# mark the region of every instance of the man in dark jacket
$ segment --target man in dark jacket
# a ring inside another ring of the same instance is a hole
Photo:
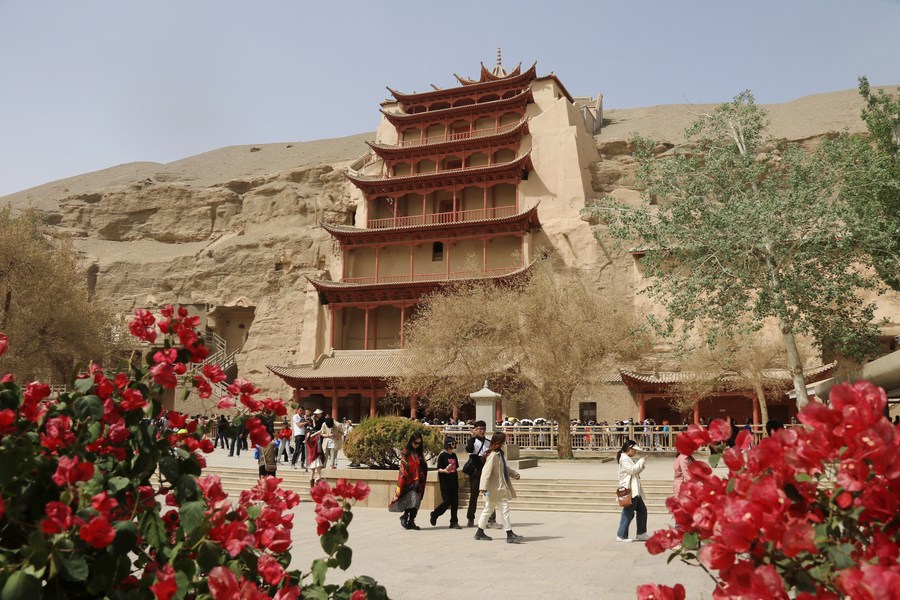
[[[475,516],[479,494],[479,489],[481,476],[484,463],[484,458],[489,449],[489,440],[485,438],[486,424],[484,421],[476,421],[473,425],[472,435],[466,443],[466,452],[474,459],[473,461],[476,466],[476,470],[473,474],[469,475],[470,495],[469,502],[467,508],[467,527],[475,527]],[[496,524],[496,514],[492,514],[489,520],[489,526]]]

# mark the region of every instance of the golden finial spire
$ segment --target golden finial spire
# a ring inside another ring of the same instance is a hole
[[[501,51],[501,47],[498,47],[497,52],[497,65],[498,67],[502,67]]]

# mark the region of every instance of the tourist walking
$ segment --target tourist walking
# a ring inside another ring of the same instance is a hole
[[[631,490],[632,501],[631,505],[623,507],[616,539],[620,542],[629,542],[633,541],[628,537],[628,531],[632,520],[637,514],[637,534],[634,541],[645,541],[650,538],[647,533],[647,509],[642,496],[642,490],[640,478],[640,474],[645,468],[646,461],[645,456],[635,461],[634,457],[639,448],[634,440],[628,438],[617,453],[619,488],[627,488]]]
[[[244,446],[244,440],[246,436],[246,429],[243,423],[242,423],[234,429],[229,453],[229,457],[235,456],[235,452],[239,458],[240,453]]]
[[[691,480],[691,474],[688,467],[695,459],[691,456],[679,453],[675,460],[673,468],[674,472],[673,485],[673,492],[674,496],[678,496],[683,482]]]
[[[475,471],[469,475],[470,496],[466,514],[468,527],[475,527],[475,516],[479,494],[479,486],[484,463],[484,459],[489,449],[489,443],[485,436],[486,425],[485,421],[476,421],[472,427],[472,435],[467,442],[466,450],[472,463],[475,467]],[[490,521],[493,525],[496,521],[495,515],[491,515]]]
[[[322,478],[321,472],[325,464],[325,458],[323,452],[321,433],[320,429],[324,423],[323,421],[317,422],[317,419],[323,412],[317,408],[313,415],[313,424],[307,427],[307,431],[305,443],[306,453],[306,463],[305,467],[310,470],[310,487],[312,487]]]
[[[340,423],[335,421],[331,416],[326,416],[320,432],[323,444],[323,452],[325,457],[326,465],[330,465],[332,469],[336,469],[338,453],[342,445],[342,431]]]
[[[420,527],[416,525],[415,520],[425,489],[428,468],[424,453],[423,440],[421,434],[413,434],[401,454],[400,467],[398,475],[398,482],[394,496],[389,505],[389,512],[402,512],[400,523],[404,529],[420,530]]]
[[[278,451],[274,440],[271,440],[269,444],[265,446],[257,446],[259,474],[260,477],[268,476],[272,477],[276,476]]]
[[[294,438],[294,452],[291,461],[291,467],[295,469],[299,457],[301,463],[305,468],[306,460],[305,439],[306,439],[308,424],[308,419],[302,408],[298,406],[292,418],[292,431]]]
[[[214,448],[218,448],[221,440],[221,449],[227,449],[228,445],[226,433],[228,422],[224,414],[220,414],[216,423],[216,433],[214,439]]]
[[[517,497],[510,478],[518,480],[520,476],[517,472],[508,466],[503,449],[506,441],[506,435],[502,432],[497,432],[491,438],[489,448],[482,471],[479,488],[485,499],[485,504],[479,519],[478,528],[474,536],[475,540],[492,540],[484,532],[490,516],[496,512],[500,514],[503,528],[506,532],[508,543],[521,543],[523,538],[512,531],[509,516],[509,500]]]
[[[278,459],[281,461],[288,462],[291,458],[293,453],[290,445],[290,441],[293,436],[292,433],[292,427],[284,416],[282,422],[278,435]]]
[[[458,522],[459,481],[458,470],[458,458],[456,454],[457,443],[453,437],[446,437],[444,444],[444,448],[437,458],[437,468],[439,485],[442,499],[442,503],[430,513],[430,522],[432,526],[437,526],[437,519],[449,509],[450,513],[450,529],[462,529]]]

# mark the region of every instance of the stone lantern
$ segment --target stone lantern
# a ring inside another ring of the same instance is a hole
[[[489,389],[487,379],[482,389],[468,395],[475,401],[475,420],[483,420],[486,424],[486,436],[489,440],[494,431],[496,415],[496,401],[502,395]]]

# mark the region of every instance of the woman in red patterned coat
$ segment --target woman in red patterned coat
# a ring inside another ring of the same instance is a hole
[[[400,519],[401,525],[406,529],[420,530],[420,527],[415,524],[415,518],[424,494],[428,469],[424,453],[422,436],[418,434],[413,434],[401,454],[401,460],[397,486],[395,494],[389,506],[389,512],[402,512]]]

